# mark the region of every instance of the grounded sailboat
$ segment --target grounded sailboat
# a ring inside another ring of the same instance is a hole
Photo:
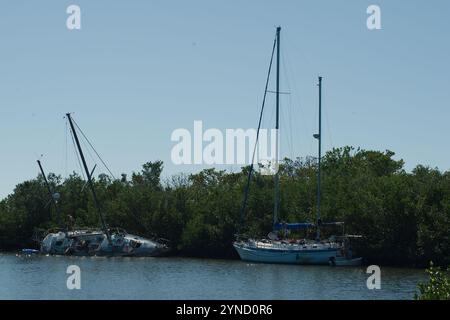
[[[168,252],[169,248],[163,239],[156,239],[152,240],[142,237],[130,234],[124,230],[119,228],[111,228],[107,227],[97,195],[92,180],[92,174],[89,170],[81,147],[71,114],[66,114],[76,146],[87,177],[87,183],[91,191],[101,223],[102,227],[98,229],[64,230],[48,233],[40,243],[40,252],[44,254],[87,256],[159,256]],[[48,182],[40,161],[38,161],[39,167],[41,172],[56,213],[59,219],[61,218],[58,205],[59,194],[53,192]]]
[[[308,223],[281,223],[278,221],[279,203],[279,173],[277,168],[275,173],[274,180],[275,184],[273,230],[268,237],[257,239],[245,238],[239,235],[233,245],[242,260],[254,262],[295,264],[334,265],[357,265],[361,263],[361,258],[353,259],[349,250],[348,242],[344,236],[339,239],[335,237],[328,239],[321,239],[320,228],[326,225],[343,225],[343,222],[322,223],[320,216],[320,172],[321,150],[321,107],[322,77],[319,77],[319,133],[313,136],[318,140],[318,166],[317,205],[317,215],[316,224]],[[275,48],[276,44],[277,61],[276,80],[276,131],[278,136],[279,128],[279,98],[280,92],[279,88],[280,42],[280,35],[281,29],[279,26],[276,31],[276,36],[272,52],[272,56],[267,77],[262,109],[257,132],[259,132],[264,105]],[[299,240],[287,239],[279,238],[278,233],[286,234],[291,231],[296,231],[309,229],[316,228],[316,240],[310,240],[305,239]],[[249,185],[253,168],[253,160],[248,175],[247,186],[241,211],[241,218],[245,211],[248,194]],[[276,157],[276,166],[278,163],[278,138],[277,136],[275,153]]]

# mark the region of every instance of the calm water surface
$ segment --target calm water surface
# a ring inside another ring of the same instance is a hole
[[[0,254],[0,299],[412,299],[418,282],[427,280],[423,270],[381,267],[381,290],[368,290],[366,286],[367,275],[364,267],[343,267],[333,268],[326,266],[309,266],[254,264],[240,261],[176,258],[115,258],[46,256],[18,257],[13,254]],[[68,290],[66,285],[67,277],[66,270],[69,265],[78,265],[81,270],[81,290]]]

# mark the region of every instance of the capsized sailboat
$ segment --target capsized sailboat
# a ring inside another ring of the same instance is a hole
[[[74,123],[70,113],[66,114],[70,126],[71,132],[87,177],[87,183],[91,191],[101,223],[102,227],[97,229],[63,230],[48,233],[40,243],[40,252],[44,254],[84,256],[159,256],[169,252],[169,247],[167,243],[164,239],[149,239],[139,236],[127,233],[124,229],[116,228],[109,228],[106,224],[100,203],[99,203],[92,179],[92,172],[89,171],[80,143]],[[59,218],[61,217],[57,199],[60,197],[52,191],[40,162],[38,161],[39,166],[56,212]]]
[[[347,257],[345,242],[342,236],[340,240],[335,237],[328,239],[321,239],[320,228],[325,225],[337,225],[344,224],[339,222],[323,224],[320,217],[320,170],[321,148],[321,109],[322,77],[319,77],[319,133],[313,136],[318,140],[318,166],[317,205],[317,218],[315,224],[309,223],[281,223],[278,221],[279,203],[279,173],[277,167],[274,178],[275,187],[274,204],[273,231],[266,238],[246,238],[239,234],[233,245],[242,260],[254,262],[291,264],[336,265],[342,265],[347,262],[350,263]],[[280,60],[280,37],[281,29],[279,26],[276,31],[276,37],[274,41],[267,79],[260,119],[258,126],[258,132],[261,125],[262,112],[264,108],[265,99],[272,65],[273,57],[276,49],[277,60],[276,81],[276,134],[279,135],[279,98],[280,92],[279,88]],[[305,239],[299,240],[285,239],[278,234],[286,234],[292,231],[306,230],[316,228],[316,239],[312,240]],[[253,160],[248,175],[247,186],[241,211],[241,221],[245,211],[250,181],[253,168]],[[275,149],[276,161],[276,166],[278,163],[278,137],[277,135]],[[353,264],[361,263],[361,259],[352,261]]]

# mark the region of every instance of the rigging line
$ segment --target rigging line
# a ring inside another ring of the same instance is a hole
[[[294,93],[295,104],[298,105],[299,115],[301,123],[302,130],[305,137],[309,136],[309,134],[311,131],[311,126],[309,122],[310,121],[306,121],[305,113],[304,112],[303,105],[300,101],[300,95],[295,92]],[[296,79],[295,74],[290,68],[290,72],[289,73],[293,83],[293,88],[298,88]],[[290,47],[286,46],[284,52],[282,53],[286,55],[286,60],[289,64],[290,59],[289,48]],[[310,144],[309,151],[311,154],[312,150],[312,142]],[[310,65],[309,61],[306,60],[306,65]],[[285,39],[286,37],[290,36],[285,34]],[[287,43],[291,43],[288,40]],[[306,59],[302,59],[303,62]]]
[[[287,121],[285,111],[281,109],[280,114],[280,119],[281,123],[285,125],[285,128],[288,129],[283,131],[288,131],[290,130],[288,121]],[[286,133],[284,136],[280,134],[280,140],[284,138],[286,139],[287,145],[288,153],[292,151],[292,144],[290,140],[289,135]],[[281,150],[281,140],[280,142],[280,159],[284,159],[283,158]],[[280,102],[280,106],[281,108],[281,104]]]
[[[330,127],[328,114],[327,109],[329,108],[323,108],[323,106],[322,105],[322,110],[324,110],[326,123],[327,125],[327,131],[329,140],[332,148],[334,148],[333,140],[332,139],[332,135]]]
[[[83,149],[86,151],[94,165],[94,168],[97,166],[97,162],[92,153],[90,149],[88,144],[87,146],[86,140],[80,139],[80,141],[83,145]],[[94,171],[94,170],[93,168],[92,175]],[[91,178],[93,178],[92,176],[91,174]]]
[[[294,141],[294,127],[292,123],[294,120],[295,122],[294,117],[297,118],[295,112],[294,114],[295,107],[293,107],[295,103],[293,100],[292,96],[289,96],[288,105],[291,116],[289,117],[288,118],[290,130],[289,132],[289,136],[291,143],[291,147],[290,145],[292,155],[292,159],[294,159],[294,148],[295,150]],[[286,63],[283,61],[283,66],[284,72],[286,76],[287,83],[290,88],[289,90],[294,90],[292,89],[291,88],[291,84],[289,79],[291,76],[289,70],[291,69],[286,66],[289,62],[289,61],[283,52],[283,60],[284,60],[286,60]],[[299,147],[301,144],[301,139],[297,139]],[[293,80],[291,81],[293,82],[292,86],[295,87],[295,84]]]
[[[274,122],[275,124],[275,120],[276,114],[275,116],[276,111],[275,108],[270,108],[270,113],[266,112],[267,113],[263,116],[263,120],[262,126],[270,129],[273,125]],[[273,103],[275,102],[271,101],[269,102]]]
[[[68,123],[66,118],[65,125],[65,179],[67,179],[68,175]]]
[[[294,110],[292,99],[290,96],[288,102],[289,107],[289,111],[291,115],[289,118],[289,124],[291,128],[290,132],[291,146],[292,150],[291,151],[291,158],[292,160],[295,159],[295,147],[294,134],[295,130],[294,129],[293,120],[295,115]],[[298,139],[298,145],[300,149],[301,143],[301,139]]]
[[[82,139],[80,140],[83,145],[84,149],[87,153],[94,164],[95,166],[97,165],[96,158],[95,160],[85,140]]]
[[[267,75],[264,92],[260,115],[258,123],[257,134],[255,144],[253,151],[252,160],[250,165],[250,169],[248,174],[247,181],[246,189],[245,190],[243,203],[241,209],[240,220],[240,224],[238,229],[238,233],[239,232],[243,222],[245,210],[246,208],[250,186],[251,177],[254,165],[254,161],[257,147],[263,114],[267,93],[270,76],[276,44],[276,36],[273,43],[272,52]]]
[[[289,139],[288,144],[289,142],[289,148],[290,158],[293,159],[295,146],[293,136],[294,128],[293,123],[292,125],[294,115],[292,106],[292,102],[291,99],[289,99],[287,104],[286,104],[288,108],[287,109],[287,119],[289,130],[287,134],[288,134]]]
[[[114,175],[106,164],[104,160],[101,158],[99,154],[93,146],[92,144],[81,129],[78,125],[76,121],[72,118],[72,120],[82,135],[86,140],[97,156],[108,171],[111,176],[112,176],[115,181],[116,179]]]
[[[286,119],[285,120],[287,124],[286,125],[289,129],[287,133],[286,133],[289,151],[290,158],[292,159],[292,157],[294,153],[294,146],[293,135],[292,116],[293,114],[291,109],[292,109],[290,105],[288,104],[286,104],[288,107],[286,111],[285,110],[285,115],[284,115]]]
[[[294,144],[293,139],[293,131],[292,120],[293,116],[292,107],[291,101],[292,102],[290,95],[289,98],[287,105],[288,107],[287,113],[285,116],[287,119],[288,133],[287,131],[288,144],[289,152],[292,159],[293,153]],[[289,76],[287,71],[288,69],[286,65],[287,64],[287,60],[285,56],[283,50],[282,55],[282,64],[286,82],[289,92],[292,90],[290,83]]]
[[[287,132],[289,140],[289,148],[290,158],[294,160],[294,148],[295,150],[293,131],[294,133],[294,127],[292,123],[293,119],[295,115],[294,113],[294,109],[292,106],[292,97],[289,95],[287,103],[287,116],[286,114],[289,131]],[[291,83],[290,76],[288,70],[291,68],[288,68],[289,61],[286,57],[284,51],[282,53],[282,58],[283,70],[285,75],[286,83],[290,91],[294,90],[293,89]]]
[[[83,171],[81,162],[80,157],[76,149],[76,145],[73,132],[70,130],[72,140],[74,148],[74,152],[78,161],[78,162],[80,169],[81,174],[84,180],[87,180],[85,176],[84,171]]]
[[[279,94],[282,95],[282,94],[286,95],[290,95],[292,93],[289,91],[285,92],[281,92],[280,90]],[[271,93],[275,93],[275,94],[278,92],[269,90],[266,92]]]

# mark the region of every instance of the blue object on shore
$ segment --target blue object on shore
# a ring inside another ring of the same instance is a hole
[[[27,254],[36,254],[40,252],[39,250],[33,249],[22,249],[22,253]]]
[[[311,223],[276,223],[274,226],[274,230],[276,231],[284,229],[291,230],[302,230],[306,229],[313,228],[315,225]]]

